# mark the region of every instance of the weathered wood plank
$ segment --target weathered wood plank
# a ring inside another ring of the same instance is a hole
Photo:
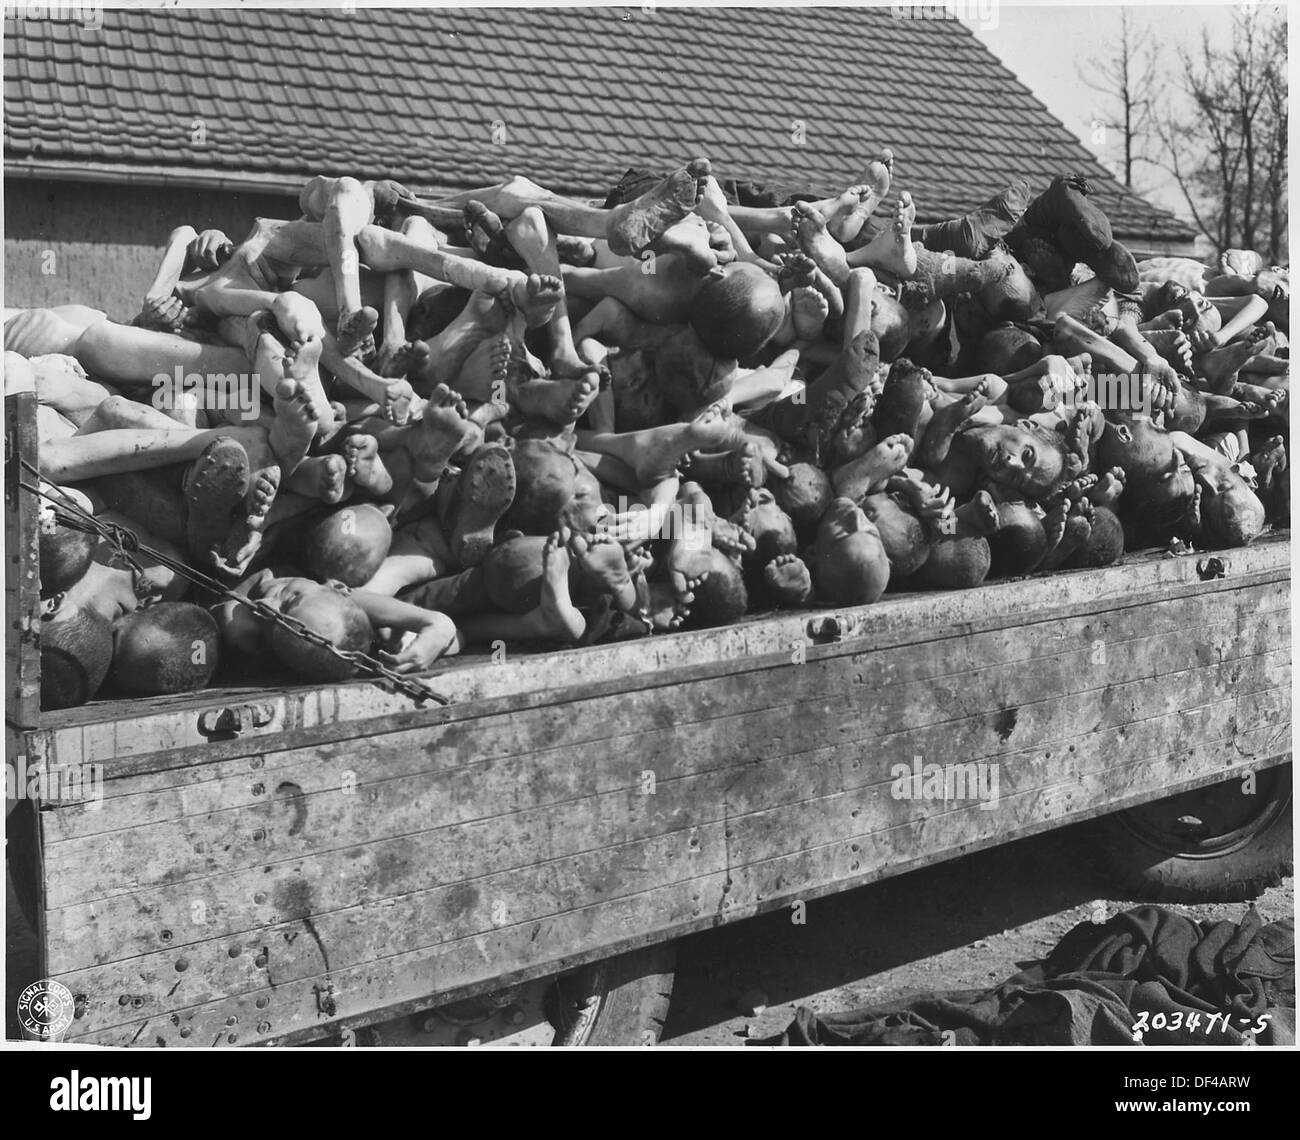
[[[321,940],[322,969],[312,977],[268,985],[112,1025],[101,1024],[101,1018],[144,1012],[112,995],[88,994],[85,1018],[74,1026],[73,1036],[106,1044],[153,1043],[159,1036],[169,1044],[216,1044],[234,1037],[238,1043],[313,1027],[329,1019],[361,1013],[377,1004],[446,991],[495,978],[502,969],[541,955],[548,958],[542,971],[598,950],[608,952],[622,938],[635,938],[649,923],[696,927],[746,916],[773,899],[758,898],[759,888],[735,868],[570,911],[546,920],[504,924],[450,944],[365,960],[354,967],[337,967],[323,960],[328,951]],[[1078,779],[1014,794],[996,817],[975,807],[928,816],[897,827],[887,846],[878,834],[820,846],[834,862],[818,868],[816,881],[862,879],[868,844],[879,860],[925,851],[966,847],[1026,824],[1068,818],[1077,805],[1129,797],[1145,789],[1161,789],[1215,765],[1206,751],[1233,753],[1216,742],[1108,769],[1081,772]],[[799,885],[768,869],[768,881],[777,882],[778,899],[797,896]],[[76,994],[85,992],[76,974],[60,977]],[[1250,765],[1239,757],[1221,770],[1225,776]],[[172,966],[178,992],[190,970],[177,972]],[[158,984],[146,973],[140,983],[148,988]],[[1246,753],[1250,754],[1249,734],[1241,734]],[[181,1027],[191,1030],[187,1039],[178,1036]],[[807,851],[793,857],[806,861]]]
[[[319,973],[325,954],[332,969],[362,964],[376,957],[457,941],[512,922],[533,922],[572,910],[574,899],[591,904],[729,868],[738,875],[781,856],[828,846],[845,837],[856,839],[859,867],[885,866],[891,836],[900,826],[931,815],[970,810],[970,803],[899,798],[889,781],[846,787],[843,771],[827,781],[815,769],[839,769],[834,755],[794,766],[817,789],[817,798],[766,809],[761,794],[747,801],[742,792],[725,820],[638,842],[612,846],[435,888],[356,903],[333,911],[317,890],[320,880],[297,875],[291,893],[300,913],[290,920],[181,947],[173,941],[154,953],[70,975],[84,992],[109,995],[124,973],[154,996],[173,983],[177,961],[187,962],[183,984],[175,987],[180,1005],[212,1000],[272,977],[276,984]],[[1056,753],[991,762],[998,769],[997,798],[977,810],[999,812],[1029,792],[1059,785],[1062,812],[1076,811],[1074,784],[1118,756],[1129,771],[1143,759],[1182,755],[1203,757],[1230,747],[1238,760],[1270,757],[1288,746],[1286,725],[1217,737],[1207,718],[1180,713],[1160,721],[1158,735],[1149,724],[1128,733],[1105,733]],[[269,955],[264,968],[251,965],[258,952]],[[753,893],[759,902],[777,888]],[[301,937],[309,915],[311,938]],[[1218,718],[1230,730],[1231,716]]]
[[[1287,611],[1285,595],[1274,586],[1234,594],[1236,608],[1225,613],[1220,595],[1174,600],[1041,627],[1036,625],[947,638],[906,651],[874,651],[834,657],[814,657],[799,698],[808,700],[845,688],[844,672],[869,669],[877,686],[954,676],[981,666],[1006,666],[1072,652],[1079,667],[1095,671],[1098,644],[1109,657],[1126,651],[1129,642],[1176,632],[1198,631],[1201,636],[1239,622],[1238,612],[1250,613],[1256,621]],[[202,811],[205,801],[216,807],[254,801],[251,789],[269,779],[290,780],[307,789],[310,776],[322,770],[315,758],[329,751],[314,747],[273,751],[253,758],[241,757],[151,773],[105,778],[105,799],[137,795],[141,799],[106,813],[93,806],[76,809],[61,808],[48,833],[53,840],[130,826],[133,817],[157,822]],[[570,717],[564,731],[565,745],[574,746],[608,736],[615,748],[621,739],[655,730],[658,707],[611,696],[576,720]],[[515,716],[499,716],[444,730],[444,747],[454,748],[472,731],[474,756],[484,759],[506,756],[521,746]],[[417,742],[429,726],[389,737],[389,746],[357,776],[364,781],[379,768],[391,775],[424,767]],[[751,677],[728,688],[738,713],[756,707]],[[218,785],[233,776],[238,787]],[[239,798],[239,787],[250,789],[245,799]]]
[[[142,886],[130,895],[50,911],[47,919],[61,948],[59,965],[110,960],[164,947],[169,951],[204,938],[233,936],[302,915],[305,909],[318,916],[348,906],[440,887],[467,892],[467,884],[488,874],[567,860],[583,851],[554,855],[513,817],[458,828],[442,829],[178,885]],[[869,760],[853,742],[795,756],[778,756],[726,773],[725,782],[689,777],[666,780],[650,798],[634,789],[548,821],[545,813],[523,813],[537,829],[579,828],[598,857],[612,860],[635,846],[644,821],[658,816],[680,825],[665,833],[686,849],[698,828],[845,792],[868,798],[890,790],[894,764],[910,765],[918,744],[905,732],[873,749]],[[1218,740],[1237,726],[1239,695],[1193,710],[1180,710],[1175,700],[1166,715],[1087,732],[1083,721],[1056,741],[1030,737],[1023,748],[993,757],[1008,792],[1033,781],[1045,784],[1078,767],[1102,767],[1117,753],[1162,754],[1170,740]],[[913,804],[889,801],[877,805],[876,816],[856,802],[844,826],[853,832],[889,829],[896,814],[913,810]],[[1280,687],[1259,695],[1254,710],[1267,723],[1276,723],[1289,708],[1289,690]],[[810,829],[803,821],[789,824],[790,843],[796,846],[825,831],[828,821]],[[513,832],[521,849],[501,851],[499,837]],[[952,754],[971,760],[958,741]]]
[[[297,916],[305,883],[310,885],[314,914],[338,910],[360,902],[399,896],[454,883],[462,865],[446,863],[446,851],[435,832],[424,832],[275,865],[270,874],[259,868],[249,872],[231,872],[173,887],[144,887],[132,893],[51,910],[47,916],[58,967],[64,969],[146,953],[164,946],[171,949],[209,938],[235,936]],[[1097,765],[1118,749],[1156,753],[1171,739],[1221,740],[1239,723],[1239,698],[1234,696],[1206,705],[1054,741],[1044,740],[994,758],[1009,770],[1026,763],[1039,770],[1074,746],[1079,756]],[[755,789],[772,781],[751,799],[763,806],[774,805],[787,789],[779,777],[790,771],[803,783],[795,798],[813,794],[817,785],[838,791],[884,783],[895,763],[910,764],[918,748],[924,756],[939,754],[907,733],[881,739],[870,751],[871,763],[855,771],[851,766],[863,753],[855,742],[757,761],[738,771],[735,780]],[[1257,695],[1248,723],[1289,724],[1290,689],[1275,688]],[[746,802],[729,784],[724,793],[723,820],[743,812]],[[616,832],[605,849],[611,860],[631,845]],[[464,865],[465,883],[484,868]],[[817,774],[839,766],[839,781]]]
[[[1024,620],[1036,612],[1095,612],[1177,592],[1189,597],[1251,584],[1253,576],[1277,581],[1289,571],[1289,542],[1282,535],[1229,554],[1229,579],[1200,583],[1193,557],[1136,557],[1121,566],[989,585],[970,591],[888,597],[872,606],[840,611],[764,615],[730,627],[614,645],[512,658],[496,666],[478,657],[470,665],[450,659],[432,672],[441,691],[462,705],[505,696],[606,683],[613,677],[636,686],[676,669],[713,666],[776,653],[786,654],[826,615],[836,612],[855,639],[879,645],[935,639],[955,627]],[[133,702],[131,709],[103,703],[46,715],[50,738],[36,748],[45,756],[71,755],[109,761],[147,754],[155,767],[194,762],[181,751],[205,741],[196,731],[199,711],[252,697],[273,707],[275,732],[332,726],[336,737],[366,718],[408,714],[410,702],[359,682],[331,687],[243,691],[233,696],[214,690],[183,698],[167,698],[162,713],[152,715],[153,702]],[[235,746],[246,747],[260,735],[251,734]]]
[[[260,802],[270,790],[288,782],[306,794],[339,788],[344,779],[360,785],[429,769],[428,743],[436,739],[441,763],[451,754],[468,766],[513,755],[530,771],[550,769],[547,757],[531,761],[546,745],[526,738],[516,717],[503,717],[442,729],[414,729],[362,742],[289,750],[160,773],[104,780],[104,803],[59,804],[46,821],[49,843]],[[970,668],[978,662],[989,668],[1046,660],[1064,670],[1123,679],[1127,674],[1112,671],[1122,662],[1141,659],[1172,629],[1194,630],[1199,653],[1210,656],[1238,637],[1241,617],[1199,611],[1194,604],[1185,615],[1171,602],[1133,613],[1123,625],[1103,619],[1034,632],[1005,630],[933,643],[910,653],[900,649],[810,662],[802,666],[797,691],[782,685],[779,694],[767,674],[747,675],[744,681],[705,690],[715,695],[723,691],[735,718],[760,710],[786,710],[855,688],[875,694],[907,682],[951,679],[963,688],[981,689],[984,679]],[[634,750],[663,724],[661,706],[608,698],[560,714],[564,754],[590,742],[608,740],[608,751]],[[1255,626],[1264,621],[1285,641],[1286,610],[1252,609],[1248,620]],[[682,719],[692,718],[696,711],[677,701]],[[733,731],[722,717],[718,731]],[[1250,595],[1245,603],[1271,601]],[[1107,664],[1097,663],[1099,646]]]
[[[51,906],[137,889],[141,882],[179,882],[225,868],[263,864],[342,844],[338,840],[363,828],[369,840],[425,829],[431,819],[445,818],[449,799],[432,785],[427,773],[376,782],[357,795],[334,791],[303,795],[297,786],[288,789],[289,798],[113,833],[46,844],[47,859],[58,859],[63,872],[50,880]],[[789,751],[788,736],[797,728],[799,747],[816,746],[856,729],[871,736],[921,728],[957,716],[978,716],[1021,708],[1009,721],[1012,725],[1031,708],[1051,722],[1059,693],[1069,693],[1074,704],[1088,691],[1112,703],[1128,676],[1150,676],[1153,663],[1138,653],[1133,660],[1108,664],[1103,689],[1079,690],[1090,681],[1076,669],[1039,667],[1031,674],[990,669],[980,684],[898,686],[891,698],[862,709],[859,694],[851,692],[804,710],[803,719],[774,728],[765,724],[756,737],[741,735],[718,746],[718,732],[709,734],[708,747],[741,760],[753,756],[756,746]],[[1278,643],[1276,631],[1262,621],[1238,638],[1227,636],[1198,655],[1210,661],[1231,649],[1245,662],[1261,648]],[[1278,661],[1265,654],[1253,665],[1234,666],[1215,679],[1220,688],[1235,683],[1238,668],[1276,668]],[[423,744],[431,770],[441,767],[438,738]],[[792,668],[781,686],[796,689],[808,670]],[[1168,672],[1167,687],[1176,687],[1180,676],[1195,677],[1195,669]],[[702,686],[701,702],[714,705],[714,686]],[[654,738],[645,743],[653,751],[661,742]],[[538,748],[559,742],[541,740]]]
[[[39,559],[39,501],[19,484],[34,484],[36,477],[20,468],[19,456],[35,463],[37,454],[36,393],[28,391],[5,396],[6,460],[4,474],[5,640],[5,723],[21,731],[39,727],[39,623],[40,605]]]

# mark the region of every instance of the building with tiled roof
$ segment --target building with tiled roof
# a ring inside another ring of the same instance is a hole
[[[395,178],[422,192],[459,191],[521,172],[561,192],[598,199],[629,166],[666,170],[695,155],[709,156],[720,176],[778,187],[784,192],[837,190],[861,177],[866,156],[886,145],[896,154],[896,187],[911,190],[923,222],[960,213],[1019,173],[1041,188],[1060,171],[1085,172],[1120,237],[1138,252],[1189,251],[1193,228],[1122,187],[1085,146],[958,20],[907,18],[888,8],[696,9],[646,7],[619,9],[300,9],[106,10],[99,27],[66,19],[6,21],[4,138],[9,254],[20,258],[62,247],[92,273],[96,240],[119,247],[133,284],[172,224],[226,221],[233,234],[255,214],[293,208],[289,197],[314,172]],[[6,283],[36,287],[11,303],[46,303],[74,287],[60,273],[23,276],[21,265]]]

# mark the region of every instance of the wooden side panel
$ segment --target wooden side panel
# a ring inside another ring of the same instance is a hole
[[[71,1036],[107,1044],[245,1044],[295,1038],[388,1008],[542,974],[1079,819],[1280,761],[1290,746],[1290,644],[1287,582],[1273,580],[1233,589],[1198,589],[1094,613],[972,631],[949,627],[920,643],[808,648],[806,662],[769,652],[728,673],[689,667],[634,692],[572,687],[559,699],[472,716],[380,721],[373,736],[216,759],[208,765],[126,772],[109,782],[102,805],[56,806],[41,812],[51,972],[85,1000]],[[924,765],[951,765],[948,786],[926,784]]]
[[[513,701],[513,707],[535,709],[555,702],[558,689],[616,687],[626,692],[676,683],[683,670],[713,670],[716,676],[754,668],[766,656],[788,658],[796,645],[817,643],[829,613],[791,611],[758,617],[720,629],[688,632],[634,642],[539,654],[513,653],[500,663],[475,655],[441,661],[430,679],[454,704],[451,709],[413,712],[410,701],[364,682],[282,689],[206,690],[195,694],[139,701],[98,702],[44,716],[44,731],[32,747],[51,765],[102,762],[110,774],[186,768],[226,756],[247,755],[279,746],[273,739],[292,732],[317,741],[364,737],[374,732],[376,719],[394,717],[428,724],[475,714],[488,701]],[[1192,598],[1250,584],[1260,577],[1284,578],[1290,570],[1289,541],[1276,535],[1248,547],[1226,553],[1227,580],[1201,583],[1196,570],[1198,557],[1135,556],[1119,566],[986,585],[974,590],[922,595],[888,595],[876,604],[837,612],[837,625],[846,637],[870,649],[931,641],[956,628],[980,629],[1021,624],[1028,616],[1099,614],[1144,596]],[[204,711],[253,702],[266,709],[266,722],[234,742],[211,743],[198,729]]]
[[[24,747],[24,742],[13,734],[39,726],[39,624],[40,602],[38,542],[39,503],[35,496],[21,490],[20,483],[34,483],[36,477],[22,471],[18,461],[20,456],[35,464],[37,455],[35,392],[22,392],[5,396],[5,433],[4,500],[5,524],[5,721],[7,728],[6,755],[13,755]]]

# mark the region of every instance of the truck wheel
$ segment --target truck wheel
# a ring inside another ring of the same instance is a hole
[[[364,1047],[480,1045],[498,1047],[656,1045],[667,1013],[674,980],[675,948],[670,942],[565,972],[449,1003],[345,1033],[342,1038],[332,1033],[320,1042]]]
[[[1098,821],[1095,839],[1100,862],[1112,878],[1144,900],[1177,902],[1244,901],[1257,897],[1265,888],[1277,884],[1292,868],[1291,816],[1292,780],[1290,763],[1257,772],[1255,794],[1244,794],[1241,777],[1110,815]]]
[[[658,1043],[668,1012],[674,981],[676,952],[674,943],[668,942],[589,965],[564,980],[565,1007],[573,1013],[557,1013],[553,1019],[557,1026],[555,1044],[575,1046],[651,1046]]]

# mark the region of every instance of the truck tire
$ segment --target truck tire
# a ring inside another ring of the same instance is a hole
[[[666,1018],[674,981],[675,949],[670,942],[559,973],[370,1025],[342,1037],[330,1032],[320,1043],[353,1044],[363,1047],[407,1046],[420,1048],[475,1044],[499,1047],[592,1046],[644,1046],[657,1044]]]
[[[596,1047],[607,1046],[652,1046],[658,1043],[667,1016],[673,988],[676,956],[675,945],[669,942],[592,964],[580,970],[566,984],[569,1006],[577,1011],[571,1018],[565,1018],[556,1037],[556,1045]]]
[[[1094,838],[1098,861],[1111,878],[1142,900],[1180,902],[1241,901],[1252,899],[1290,873],[1293,861],[1291,819],[1292,777],[1290,763],[1254,773],[1256,784],[1254,795],[1244,794],[1241,777],[1107,816],[1098,821]]]

